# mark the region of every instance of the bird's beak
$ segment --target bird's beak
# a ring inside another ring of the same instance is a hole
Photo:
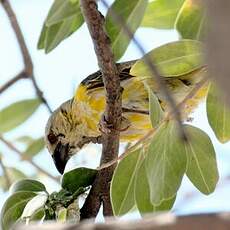
[[[69,159],[69,144],[65,144],[64,146],[61,142],[59,142],[56,147],[54,151],[53,156],[52,156],[56,167],[60,174],[63,174],[64,172],[65,167]]]

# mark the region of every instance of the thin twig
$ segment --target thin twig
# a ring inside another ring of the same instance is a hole
[[[38,165],[31,159],[27,159],[27,161],[39,171],[45,175],[49,177],[54,180],[54,181],[59,182],[59,179],[56,177],[52,175],[43,169]],[[0,141],[2,141],[7,147],[13,151],[22,159],[23,154],[22,153],[21,151],[14,146],[11,142],[7,141],[4,137],[0,136]]]
[[[39,87],[35,78],[34,75],[31,75],[30,79],[31,79],[33,85],[35,90],[38,97],[47,108],[50,113],[52,113],[52,110],[46,99],[43,94],[43,93]]]
[[[165,117],[158,125],[155,129],[151,129],[148,133],[139,140],[116,159],[104,164],[97,168],[99,170],[109,167],[114,164],[115,164],[120,160],[121,160],[137,148],[147,140],[155,133],[158,128],[162,126],[162,124],[169,120],[172,115],[170,111]],[[177,109],[180,110],[182,110],[186,104],[188,100],[192,99],[201,88],[208,82],[208,78],[206,77],[203,79],[195,85],[192,91],[177,105]]]
[[[33,65],[32,60],[23,35],[20,27],[18,23],[17,18],[13,10],[9,1],[10,0],[2,0],[1,2],[7,14],[10,21],[12,27],[14,31],[21,51],[24,65],[24,70],[15,77],[10,80],[4,85],[0,88],[0,93],[1,93],[7,89],[12,85],[18,81],[24,78],[25,79],[30,79],[32,82],[34,88],[37,95],[47,108],[50,113],[52,112],[52,111],[47,101],[44,97],[42,92],[38,86],[38,85],[34,76]]]
[[[96,0],[80,0],[82,12],[84,17],[94,45],[95,52],[97,56],[99,66],[102,74],[106,95],[106,106],[104,116],[101,123],[102,133],[102,140],[103,148],[102,146],[101,165],[118,157],[119,143],[119,138],[120,134],[119,130],[121,122],[122,114],[121,90],[118,70],[114,60],[114,57],[110,45],[110,41],[104,30],[104,18],[98,10]],[[91,218],[96,217],[102,202],[103,204],[103,210],[104,216],[113,215],[110,199],[110,184],[115,166],[114,164],[110,167],[100,170],[81,210],[81,219]]]
[[[6,187],[9,188],[11,184],[9,175],[8,174],[7,170],[2,160],[2,156],[0,156],[0,165],[2,169],[3,173],[6,183]]]
[[[26,79],[28,78],[25,72],[23,71],[11,79],[2,86],[0,88],[0,94],[2,93],[18,81],[22,79]]]
[[[32,60],[26,45],[25,40],[19,25],[15,14],[13,10],[9,1],[10,0],[2,0],[2,4],[8,16],[12,27],[14,31],[19,44],[22,55],[25,68],[25,71],[28,76],[31,76],[33,73],[33,65]]]
[[[155,63],[151,60],[150,56],[146,55],[146,53],[143,47],[134,35],[132,31],[121,16],[116,12],[110,8],[111,15],[114,21],[115,22],[119,24],[123,29],[126,34],[133,42],[143,57],[143,59],[146,64],[152,73],[152,75],[155,79],[158,84],[161,91],[165,96],[168,103],[171,108],[172,114],[177,122],[178,124],[179,130],[181,137],[183,140],[187,140],[186,134],[182,124],[182,118],[180,112],[177,108],[175,100],[174,100],[169,91],[163,79],[159,73]],[[109,10],[109,6],[106,0],[101,0],[102,4]]]

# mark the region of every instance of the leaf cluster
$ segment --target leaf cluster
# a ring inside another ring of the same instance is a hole
[[[85,168],[78,168],[64,174],[61,183],[62,189],[58,192],[54,192],[48,195],[45,185],[38,181],[30,179],[19,180],[12,185],[10,189],[10,194],[3,207],[1,213],[1,226],[3,230],[11,229],[16,224],[20,224],[32,222],[40,222],[46,220],[54,220],[62,222],[78,222],[80,217],[78,202],[79,197],[87,191],[94,180],[97,173],[96,170]]]

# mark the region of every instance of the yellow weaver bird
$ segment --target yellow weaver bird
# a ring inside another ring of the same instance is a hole
[[[45,139],[47,147],[53,158],[55,164],[59,172],[63,174],[66,164],[70,157],[79,151],[87,143],[94,140],[101,135],[99,128],[99,122],[104,111],[105,107],[105,91],[101,72],[97,71],[82,81],[76,91],[74,98],[65,102],[56,110],[53,113],[47,122]],[[158,99],[163,111],[167,112],[169,109],[165,98],[158,86],[152,77],[146,78],[139,76],[132,76],[129,71],[136,61],[131,61],[117,64],[121,83],[123,88],[122,99],[122,113],[125,130],[120,133],[120,140],[124,142],[129,142],[136,141],[145,135],[149,130],[153,128],[150,121],[149,112],[149,102],[148,91],[145,84],[149,86]],[[165,77],[165,83],[176,102],[178,104],[189,94],[194,87],[204,76],[204,72],[202,68],[186,75],[178,77]],[[207,85],[198,91],[194,97],[187,101],[184,111],[182,111],[183,118],[187,117],[207,93]]]

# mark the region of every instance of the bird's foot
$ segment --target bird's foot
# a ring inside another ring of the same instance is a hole
[[[83,136],[81,141],[78,143],[78,147],[81,148],[86,144],[92,143],[97,144],[101,144],[102,142],[102,137],[101,135],[99,136],[94,137],[92,136]]]
[[[194,118],[193,117],[189,117],[185,120],[188,122],[193,122]]]
[[[99,131],[104,134],[108,134],[112,132],[111,131],[115,130],[116,131],[122,132],[126,131],[129,128],[131,124],[129,120],[127,118],[123,117],[122,118],[121,124],[119,128],[115,128],[113,125],[113,124],[108,123],[108,121],[106,120],[104,115],[103,114],[102,118],[99,123]]]

